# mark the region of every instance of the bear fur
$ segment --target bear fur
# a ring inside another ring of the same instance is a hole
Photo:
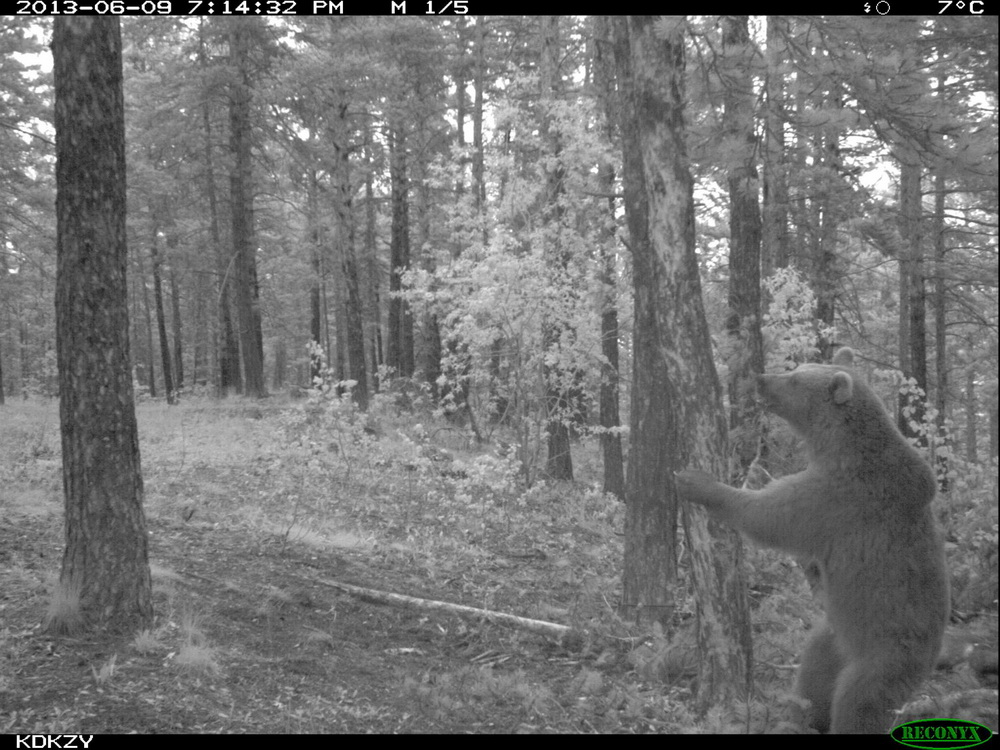
[[[930,507],[936,491],[935,475],[926,461],[901,435],[878,397],[852,373],[853,352],[841,348],[830,365],[806,364],[788,373],[758,376],[758,390],[769,410],[786,420],[804,442],[809,464],[804,471],[778,479],[758,491],[731,488],[702,472],[687,470],[676,475],[679,499],[704,505],[715,518],[743,532],[755,542],[805,559],[813,573],[826,611],[826,621],[817,625],[802,657],[796,690],[811,702],[811,722],[818,730],[839,733],[886,732],[893,724],[894,713],[930,673],[938,655],[951,604],[942,543]]]

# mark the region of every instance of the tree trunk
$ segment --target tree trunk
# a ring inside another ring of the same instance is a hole
[[[949,369],[947,342],[947,287],[945,282],[946,266],[946,250],[945,197],[947,186],[943,167],[939,167],[935,174],[934,253],[934,287],[935,367],[936,373],[935,396],[935,428],[937,435],[934,445],[935,467],[938,475],[941,491],[948,491],[948,458],[951,453],[950,446],[952,438],[947,426]],[[943,79],[939,80],[939,95],[943,100]]]
[[[616,68],[622,105],[621,127],[622,131],[624,205],[633,259],[634,307],[633,382],[629,458],[626,477],[626,509],[622,615],[630,619],[668,623],[673,611],[672,585],[676,577],[676,498],[668,502],[673,470],[661,451],[670,428],[669,395],[661,382],[664,368],[657,345],[658,276],[652,276],[658,265],[649,233],[649,197],[646,190],[639,107],[641,94],[638,69],[633,80],[633,60],[641,52],[643,40],[635,37],[653,34],[646,20],[638,28],[624,16],[613,17]],[[657,76],[657,57],[649,61],[655,68],[644,76]],[[662,94],[649,103],[661,103]]]
[[[775,269],[787,267],[789,259],[788,232],[788,191],[785,164],[784,123],[784,76],[780,67],[785,63],[786,48],[782,32],[787,30],[787,20],[779,16],[767,16],[766,48],[767,74],[765,83],[766,99],[763,174],[762,261],[762,273],[768,277]]]
[[[599,250],[600,273],[602,286],[601,343],[604,360],[599,397],[601,440],[604,475],[603,491],[625,500],[624,463],[620,431],[619,394],[620,369],[618,340],[619,332],[616,280],[616,240],[613,227],[607,226],[602,232]],[[611,143],[614,139],[615,122],[620,121],[620,110],[614,91],[614,65],[609,17],[595,15],[593,48],[595,89],[602,102],[605,115],[605,135]],[[601,191],[608,194],[608,212],[613,216],[616,212],[614,168],[609,162],[599,166],[598,177]]]
[[[175,377],[175,391],[180,392],[184,385],[182,318],[180,310],[180,294],[176,271],[172,264],[169,271],[172,317],[172,330],[174,342],[173,360]],[[168,239],[168,248],[176,250],[176,239]]]
[[[288,362],[287,345],[284,338],[280,338],[275,345],[273,383],[274,390],[282,389],[286,382]]]
[[[312,169],[307,175],[307,234],[311,255],[312,275],[309,294],[310,326],[310,342],[316,347],[323,347],[323,309],[324,289],[323,280],[325,273],[323,261],[324,233],[319,217],[318,184],[316,170]],[[310,388],[321,381],[323,368],[323,356],[317,348],[310,348]],[[324,355],[329,356],[328,350]]]
[[[576,380],[565,366],[558,362],[560,340],[564,338],[572,339],[575,335],[566,321],[551,320],[544,323],[543,342],[546,350],[555,359],[551,363],[547,356],[544,366],[547,420],[546,424],[547,444],[546,474],[551,479],[573,481],[573,470],[569,425],[577,416],[574,394],[568,384]],[[546,185],[545,202],[541,208],[545,225],[560,227],[564,220],[560,202],[563,189],[564,170],[560,161],[562,146],[551,109],[561,92],[561,81],[558,67],[560,56],[558,16],[542,16],[541,21],[541,44],[539,69],[541,106],[546,109],[543,113],[542,135],[544,158],[553,165],[546,169]],[[567,264],[567,250],[559,244],[558,233],[553,233],[546,248],[546,261],[555,279],[563,277]]]
[[[124,118],[120,30],[118,18],[60,16],[55,19],[52,45],[55,88],[57,251],[56,306],[66,541],[59,584],[68,603],[55,611],[48,625],[50,632],[69,632],[88,627],[123,633],[150,626],[153,616],[146,526],[142,506],[143,489],[129,355],[126,267],[126,220]]]
[[[192,385],[201,386],[208,382],[208,348],[210,337],[207,312],[208,308],[207,302],[211,295],[207,282],[207,276],[205,272],[200,271],[195,273],[193,281],[194,291],[194,305],[192,326],[194,334],[192,358]]]
[[[350,134],[347,118],[348,107],[345,101],[338,103],[334,141],[336,161],[333,175],[335,186],[335,211],[337,218],[337,242],[340,252],[342,282],[346,295],[344,302],[344,332],[349,378],[357,383],[351,394],[359,409],[367,409],[369,401],[367,366],[365,351],[363,308],[360,277],[356,255],[356,235],[353,208],[353,188],[351,183],[349,142]],[[412,323],[410,352],[412,373]]]
[[[139,283],[142,289],[142,295],[144,318],[146,333],[146,342],[147,382],[150,398],[157,398],[155,371],[155,349],[153,337],[153,324],[148,289],[146,284],[141,252],[135,254],[139,275]]]
[[[259,292],[256,269],[256,246],[254,229],[251,148],[249,53],[251,19],[230,19],[230,54],[235,76],[230,90],[230,146],[233,157],[233,167],[231,175],[232,240],[235,265],[235,287],[239,329],[239,338],[243,367],[245,395],[260,398],[266,394],[263,372],[263,360]]]
[[[988,419],[989,439],[989,458],[995,461],[998,457],[998,448],[1000,448],[1000,393],[998,393],[997,380],[993,379],[990,390],[986,395]],[[997,362],[997,342],[995,337],[990,344],[989,361]]]
[[[966,460],[974,464],[978,462],[978,443],[977,434],[978,408],[975,381],[975,368],[970,364],[967,371],[965,391],[966,435],[965,445],[966,449]]]
[[[3,354],[4,350],[3,343],[4,334],[0,332],[0,406],[5,405],[5,393],[3,373]],[[4,293],[3,288],[8,272],[7,264],[5,254],[0,253],[0,299],[4,299]],[[9,312],[6,321],[0,322],[0,329],[5,330],[12,330]],[[5,238],[0,232],[0,242],[4,242]]]
[[[483,123],[484,115],[484,95],[486,68],[485,52],[487,32],[485,15],[476,16],[476,33],[474,79],[473,128],[473,161],[472,168],[473,188],[475,192],[475,203],[479,217],[482,222],[485,242],[486,223],[482,214],[486,204],[486,188],[485,184]]]
[[[242,392],[242,381],[239,362],[239,347],[232,322],[231,303],[233,280],[233,264],[229,254],[224,251],[221,234],[217,193],[215,185],[213,147],[213,132],[209,100],[206,96],[202,103],[202,114],[205,160],[205,189],[209,213],[209,233],[217,265],[218,339],[217,353],[218,363],[218,384],[219,394],[224,397],[231,392]],[[204,35],[204,23],[199,23],[199,64],[204,68],[208,66]]]
[[[157,245],[158,240],[155,227],[151,241],[151,253],[153,282],[154,304],[157,323],[157,328],[164,381],[164,388],[168,404],[173,405],[177,402],[173,384],[169,342],[167,336],[167,330],[163,300],[161,263]]]
[[[908,134],[890,130],[894,156],[900,167],[899,210],[899,231],[903,241],[900,256],[900,363],[904,376],[912,379],[924,393],[919,397],[901,393],[898,423],[901,433],[926,445],[926,437],[919,428],[924,423],[925,399],[928,395],[926,337],[926,296],[923,248],[922,165],[920,157]],[[897,42],[900,59],[900,73],[893,78],[887,90],[890,106],[909,106],[915,97],[923,94],[926,83],[917,46],[919,42],[919,21],[912,17],[900,22]]]
[[[408,303],[397,294],[402,291],[402,275],[410,266],[409,219],[409,189],[407,173],[406,139],[404,126],[400,121],[392,126],[389,138],[392,218],[391,225],[390,249],[389,320],[387,362],[388,366],[395,369],[395,376],[411,377],[414,371],[413,344],[413,322]]]
[[[637,142],[643,168],[642,180],[648,208],[648,244],[633,243],[636,317],[631,445],[626,487],[624,602],[626,611],[643,619],[665,621],[672,613],[671,587],[676,571],[674,544],[677,503],[673,472],[691,464],[724,476],[726,461],[726,423],[703,305],[695,246],[693,187],[684,146],[684,46],[682,22],[672,20],[666,40],[656,34],[652,17],[629,16],[627,20],[631,70],[620,81],[633,80],[634,90],[626,96],[635,132],[623,142],[628,170],[628,152]],[[706,516],[698,510],[686,515],[697,602],[699,659],[699,708],[742,694],[750,685],[751,643],[740,537],[734,532],[719,532],[714,545],[709,542]]]
[[[369,390],[377,393],[379,389],[379,368],[383,363],[381,328],[382,315],[379,294],[380,275],[376,239],[376,209],[373,180],[375,170],[372,166],[372,146],[370,133],[366,130],[366,139],[364,147],[365,199],[365,220],[363,264],[358,272],[363,274],[359,283],[363,283],[365,309],[370,311],[367,323],[363,330],[365,353],[366,369]]]
[[[432,398],[436,400],[440,397],[438,380],[441,374],[442,343],[438,318],[435,312],[428,310],[422,315],[422,343],[419,357],[422,364],[421,368],[424,380],[428,385]],[[418,247],[425,248],[431,245],[431,220],[432,200],[430,187],[431,183],[426,163],[421,165],[421,177],[417,193],[418,205]],[[421,266],[432,275],[435,271],[436,263],[433,253],[425,253],[420,259]],[[429,136],[422,132],[421,143],[428,143]]]
[[[900,260],[901,294],[907,302],[899,308],[907,320],[901,322],[901,330],[905,332],[905,338],[900,341],[900,350],[906,352],[906,358],[901,357],[904,377],[913,378],[925,397],[915,397],[910,394],[901,395],[899,427],[904,436],[917,439],[926,446],[926,438],[917,428],[922,424],[925,410],[924,406],[927,389],[926,324],[926,297],[922,246],[921,169],[918,159],[911,149],[900,147],[897,151],[900,168],[900,232],[903,238],[903,254]]]
[[[828,174],[834,176],[824,181],[818,199],[812,202],[813,212],[813,226],[818,228],[813,249],[813,283],[816,296],[816,319],[825,329],[833,329],[835,320],[838,277],[836,249],[838,228],[842,211],[839,207],[843,200],[840,191],[839,175],[842,171],[840,148],[840,133],[835,131],[819,135],[816,149]],[[824,334],[819,334],[816,343],[819,361],[829,361],[832,357],[836,342],[828,341]],[[832,98],[835,105],[841,106],[841,98],[838,91]]]
[[[753,118],[754,94],[750,73],[753,50],[750,44],[747,16],[724,16],[722,20],[723,34],[723,54],[722,58],[725,105],[723,123],[726,140],[739,150],[734,152],[728,170],[729,207],[730,221],[728,311],[727,320],[729,376],[727,385],[730,405],[730,426],[734,444],[732,448],[738,464],[733,479],[742,481],[758,453],[759,438],[757,426],[760,422],[761,412],[756,395],[756,375],[764,372],[763,342],[761,330],[761,222],[755,161],[756,147]]]

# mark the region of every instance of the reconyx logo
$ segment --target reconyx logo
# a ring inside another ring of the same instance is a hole
[[[898,742],[912,748],[926,748],[934,750],[955,750],[972,747],[986,742],[992,735],[991,729],[971,721],[941,718],[911,721],[893,728],[889,734]]]
[[[35,735],[17,735],[15,748],[72,750],[82,748],[88,748],[94,735],[79,735],[75,734],[49,735],[37,734]]]

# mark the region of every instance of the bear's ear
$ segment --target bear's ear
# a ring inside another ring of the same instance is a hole
[[[853,390],[853,382],[851,376],[847,373],[838,371],[834,373],[830,386],[830,390],[834,403],[840,405],[846,403],[852,398]]]
[[[833,355],[832,364],[843,367],[851,368],[854,363],[854,355],[853,350],[848,347],[842,347]]]

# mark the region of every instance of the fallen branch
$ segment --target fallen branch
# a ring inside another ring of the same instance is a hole
[[[309,581],[341,591],[357,598],[381,604],[414,607],[424,610],[435,610],[449,612],[465,616],[480,617],[494,623],[510,625],[556,638],[562,638],[573,631],[570,627],[550,622],[521,617],[515,615],[441,601],[425,599],[360,587],[335,581],[309,577]]]

